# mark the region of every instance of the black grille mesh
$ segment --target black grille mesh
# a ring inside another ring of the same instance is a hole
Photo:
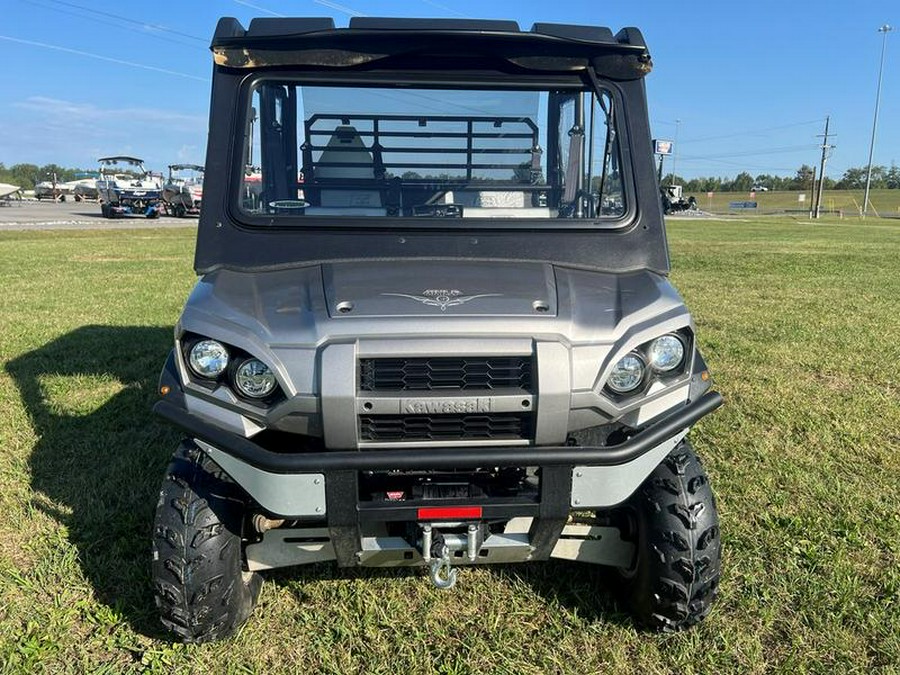
[[[532,434],[532,425],[533,415],[529,413],[498,413],[477,415],[363,415],[359,417],[360,437],[363,441],[391,441],[488,440],[511,440],[528,439]]]
[[[360,391],[422,391],[445,390],[484,390],[514,388],[528,391],[532,390],[532,359],[528,356],[509,357],[449,357],[360,359]]]

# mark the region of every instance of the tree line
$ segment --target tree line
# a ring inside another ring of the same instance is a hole
[[[778,190],[792,191],[811,190],[815,174],[813,167],[803,164],[793,176],[779,176],[768,174],[760,174],[754,177],[749,172],[741,172],[733,178],[723,177],[701,177],[689,179],[669,174],[663,177],[662,185],[674,184],[683,186],[685,192],[749,192],[754,186],[761,186],[773,191]],[[867,167],[851,167],[837,180],[826,176],[823,187],[827,190],[838,190],[865,189]],[[900,167],[893,164],[889,167],[872,165],[871,186],[874,189],[900,189]]]
[[[19,186],[24,189],[33,189],[37,183],[45,181],[52,181],[54,172],[58,183],[67,182],[96,175],[96,170],[90,170],[62,167],[55,164],[49,164],[41,166],[25,163],[16,164],[8,167],[0,162],[0,182]]]
[[[754,177],[749,172],[741,172],[733,178],[723,177],[701,177],[688,179],[668,173],[663,179],[662,185],[678,184],[684,186],[685,192],[749,192],[753,186],[762,186],[772,190],[811,190],[815,169],[805,164],[792,176],[779,176],[768,174],[760,174]],[[8,167],[0,162],[0,182],[16,185],[25,189],[33,189],[37,183],[52,180],[54,171],[58,182],[67,182],[94,175],[97,171],[64,167],[54,164],[40,166],[22,162]],[[824,184],[826,190],[864,189],[867,167],[850,167],[838,181],[826,176]],[[871,185],[872,189],[900,189],[900,167],[892,163],[890,167],[872,166]]]

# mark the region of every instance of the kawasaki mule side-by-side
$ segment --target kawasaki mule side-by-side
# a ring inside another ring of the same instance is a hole
[[[507,21],[385,19],[361,17],[338,29],[330,19],[255,19],[246,30],[234,19],[221,19],[213,40],[214,68],[205,188],[194,261],[199,279],[175,328],[175,344],[161,376],[157,413],[186,432],[161,487],[153,539],[153,573],[157,602],[165,625],[186,642],[223,638],[241,625],[256,602],[264,570],[324,561],[343,566],[420,566],[438,588],[466,582],[463,566],[563,559],[610,566],[619,574],[623,601],[641,624],[668,631],[693,625],[708,614],[719,580],[720,542],[715,500],[706,476],[686,437],[690,426],[722,404],[697,347],[692,317],[668,279],[669,261],[647,116],[644,78],[652,64],[639,30],[538,23],[528,32]]]

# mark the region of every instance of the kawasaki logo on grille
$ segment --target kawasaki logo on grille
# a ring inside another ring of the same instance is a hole
[[[488,397],[472,398],[432,399],[401,399],[401,407],[402,413],[411,415],[422,414],[433,414],[490,413],[492,409],[492,399]]]

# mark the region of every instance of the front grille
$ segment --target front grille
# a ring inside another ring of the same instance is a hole
[[[532,388],[532,360],[530,356],[509,357],[438,357],[416,358],[378,358],[360,359],[360,391],[389,391],[480,390],[515,388],[530,392]]]
[[[496,414],[468,415],[443,414],[439,415],[363,415],[359,417],[360,437],[362,441],[394,442],[401,441],[489,440],[516,440],[527,439],[532,436],[533,417],[532,413],[500,413]]]

